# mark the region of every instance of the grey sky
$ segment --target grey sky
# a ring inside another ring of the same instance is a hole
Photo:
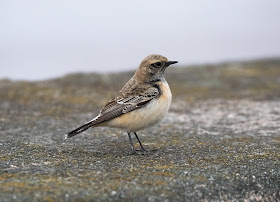
[[[114,72],[136,68],[143,58],[148,55],[154,53],[162,54],[172,60],[177,60],[182,64],[208,63],[233,60],[280,56],[280,0],[239,0],[231,1],[223,0],[169,1],[159,0],[149,1],[145,0],[139,1],[122,0],[118,1],[57,1],[52,0],[40,1],[10,1],[0,0],[0,78],[6,77],[14,79],[30,79],[35,80],[59,76],[66,73],[79,71],[88,72]]]

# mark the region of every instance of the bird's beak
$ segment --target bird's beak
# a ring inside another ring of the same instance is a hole
[[[173,64],[178,63],[178,61],[171,61],[167,62],[167,67]]]

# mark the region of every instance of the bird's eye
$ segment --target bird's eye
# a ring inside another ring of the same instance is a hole
[[[162,63],[161,62],[157,62],[153,64],[155,67],[161,67]]]

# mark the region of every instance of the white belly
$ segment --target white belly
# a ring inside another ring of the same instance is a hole
[[[156,99],[152,100],[152,101],[142,108],[135,110],[116,118],[108,122],[107,126],[111,127],[115,127],[124,129],[128,132],[136,132],[143,129],[153,125],[157,123],[163,119],[167,113],[169,109],[172,97],[172,95],[169,86],[167,82],[161,82],[160,86],[162,93],[160,97]]]

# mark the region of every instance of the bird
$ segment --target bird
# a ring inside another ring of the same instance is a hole
[[[137,153],[131,138],[131,134],[133,133],[138,141],[141,148],[142,152],[148,152],[143,146],[137,134],[139,131],[152,126],[160,122],[164,118],[168,111],[171,103],[172,97],[171,91],[165,77],[165,72],[166,68],[173,64],[178,63],[177,61],[170,61],[164,56],[156,54],[152,54],[143,59],[135,73],[114,98],[110,101],[101,109],[99,114],[94,118],[81,126],[66,134],[65,139],[72,137],[92,127],[107,127],[123,129],[127,132],[133,154]]]

